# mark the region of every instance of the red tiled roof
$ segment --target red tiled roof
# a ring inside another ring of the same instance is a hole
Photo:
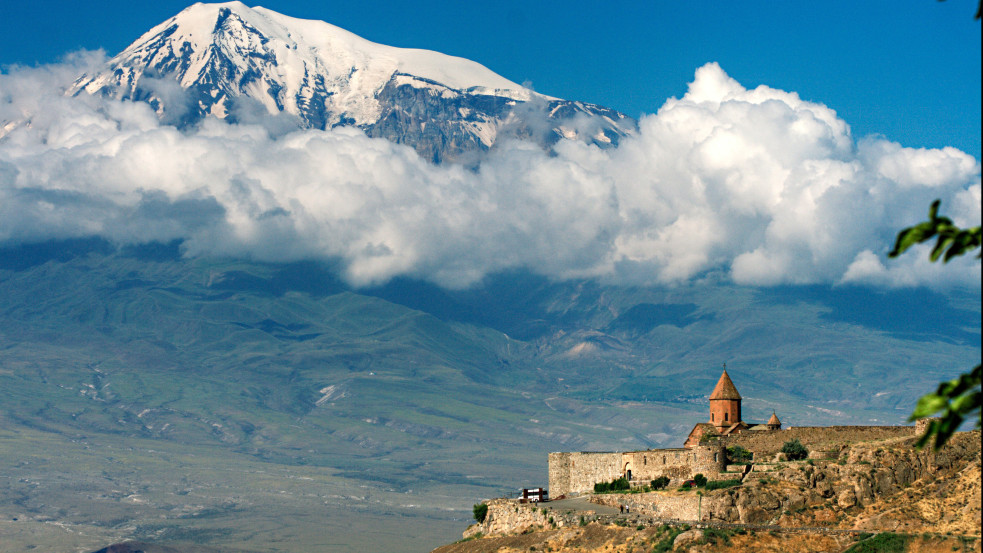
[[[740,400],[742,399],[736,388],[730,378],[726,370],[724,370],[709,399],[712,400],[722,399],[733,400]]]

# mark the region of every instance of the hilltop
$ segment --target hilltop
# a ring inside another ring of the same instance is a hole
[[[491,501],[487,520],[464,533],[469,540],[436,549],[435,553],[461,553],[521,551],[679,551],[698,552],[777,551],[788,552],[845,551],[858,543],[856,551],[980,551],[980,432],[960,433],[939,452],[914,449],[915,436],[863,441],[814,443],[818,451],[829,452],[808,460],[761,463],[738,486],[715,490],[675,490],[638,493],[594,494],[589,500],[599,505],[595,510],[564,510],[562,502],[540,506],[520,505],[508,500]],[[605,505],[628,505],[630,515],[600,506]],[[894,549],[861,549],[889,543]]]

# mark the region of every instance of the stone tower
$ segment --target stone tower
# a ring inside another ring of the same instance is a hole
[[[711,416],[710,423],[715,426],[718,432],[722,432],[736,423],[741,422],[741,397],[725,369],[709,398]]]
[[[781,429],[781,423],[777,416],[773,410],[773,413],[769,419],[766,423],[768,430],[777,430]]]

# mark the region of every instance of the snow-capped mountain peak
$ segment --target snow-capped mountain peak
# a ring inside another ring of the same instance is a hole
[[[439,161],[451,153],[491,147],[515,106],[533,101],[549,106],[550,114],[567,105],[570,114],[592,112],[605,120],[597,140],[602,144],[629,132],[634,122],[617,112],[540,95],[497,74],[476,62],[431,51],[393,47],[374,43],[329,23],[289,17],[261,7],[251,8],[238,1],[216,4],[195,4],[151,29],[109,62],[106,70],[79,78],[71,93],[105,94],[119,99],[149,101],[161,116],[177,124],[191,124],[206,116],[240,120],[244,104],[256,102],[272,115],[283,112],[297,116],[303,126],[322,129],[338,125],[357,125],[373,135],[412,144],[422,153]],[[441,144],[419,147],[428,141],[405,134],[415,123],[427,121],[416,129],[436,131]],[[183,92],[175,101],[174,80]]]

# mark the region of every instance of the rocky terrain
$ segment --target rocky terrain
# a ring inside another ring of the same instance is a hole
[[[441,553],[509,551],[736,551],[980,551],[981,503],[980,432],[960,433],[940,452],[914,449],[914,436],[841,445],[838,450],[827,451],[828,458],[758,464],[739,486],[711,491],[679,489],[653,492],[593,495],[590,499],[597,509],[566,510],[554,508],[564,502],[535,507],[504,500],[490,501],[487,519],[465,531],[465,541],[435,550]],[[609,506],[627,506],[630,514],[622,514]]]

